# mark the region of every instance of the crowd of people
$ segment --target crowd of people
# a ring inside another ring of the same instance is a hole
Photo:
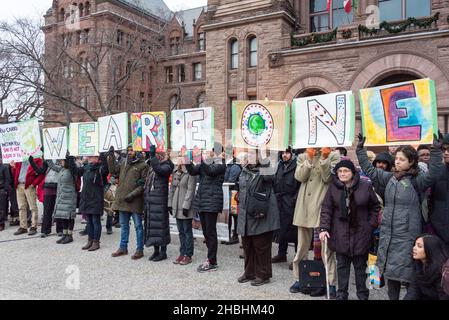
[[[351,263],[354,267],[357,297],[361,300],[368,300],[367,273],[369,254],[376,256],[376,264],[382,284],[386,282],[389,299],[398,301],[402,287],[406,289],[405,299],[449,299],[449,274],[442,272],[449,269],[449,134],[439,134],[430,146],[413,147],[408,145],[393,147],[376,155],[364,147],[365,138],[359,135],[355,159],[350,159],[345,148],[311,148],[303,150],[287,149],[279,153],[276,165],[260,152],[241,152],[226,164],[222,146],[216,143],[214,150],[200,154],[201,160],[194,163],[183,150],[173,159],[168,152],[157,152],[154,146],[147,152],[136,152],[130,144],[123,154],[112,148],[99,156],[76,158],[67,153],[66,159],[55,161],[32,157],[20,163],[0,164],[0,232],[4,228],[10,214],[10,226],[19,226],[14,235],[27,234],[31,236],[38,233],[38,200],[44,205],[40,237],[47,238],[55,224],[59,244],[72,243],[76,213],[81,214],[87,222],[86,228],[87,242],[81,250],[94,251],[99,250],[102,231],[101,217],[107,211],[107,234],[111,233],[112,224],[120,227],[120,244],[111,257],[116,258],[127,255],[131,218],[135,229],[137,247],[131,259],[143,259],[145,247],[153,248],[149,260],[155,262],[168,259],[167,246],[171,243],[170,216],[176,219],[180,242],[179,255],[172,261],[179,266],[193,263],[194,239],[192,228],[199,220],[207,248],[207,259],[196,268],[199,273],[218,270],[218,254],[217,218],[223,207],[223,183],[230,183],[229,196],[238,206],[229,212],[229,240],[221,243],[228,245],[242,243],[243,272],[237,283],[251,282],[253,286],[265,285],[273,277],[272,263],[290,263],[294,281],[289,292],[306,294],[315,297],[327,294],[331,299],[348,300]],[[324,261],[327,286],[311,289],[300,279],[300,261],[309,260],[312,249],[313,261]],[[289,243],[294,244],[295,254],[288,260]],[[276,255],[271,254],[273,241],[279,245]]]

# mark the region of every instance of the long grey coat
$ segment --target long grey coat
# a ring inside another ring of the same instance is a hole
[[[385,203],[380,230],[380,238],[377,259],[377,266],[381,274],[387,279],[410,283],[413,279],[413,266],[412,251],[415,240],[422,232],[422,215],[419,203],[419,197],[415,190],[410,176],[404,178],[398,181],[394,176],[392,172],[386,172],[381,169],[374,168],[368,159],[367,154],[365,149],[358,149],[357,152],[358,161],[362,169],[376,185],[385,187]],[[437,178],[443,168],[441,151],[432,149],[429,170],[426,174],[421,172],[415,177],[417,187],[422,194]]]
[[[195,212],[193,208],[193,200],[195,196],[196,185],[197,181],[197,177],[189,175],[186,169],[180,170],[176,168],[172,175],[172,181],[168,201],[168,206],[173,208],[172,209],[173,214],[176,219],[192,219]],[[183,214],[183,209],[188,209],[189,213],[186,218]]]
[[[57,189],[57,193],[53,215],[54,219],[75,219],[76,215],[76,209],[77,195],[75,183],[74,178],[70,169],[64,168],[49,161],[48,164],[49,168],[59,173],[58,178]]]
[[[250,169],[244,167],[239,177],[239,209],[237,227],[237,233],[242,236],[253,236],[262,234],[270,231],[274,231],[280,229],[280,222],[278,206],[274,191],[272,190],[269,202],[269,208],[267,216],[261,219],[256,219],[246,214],[247,198],[247,193],[248,187],[253,177],[260,171],[263,173],[263,168],[257,167]],[[274,175],[263,175],[264,181],[264,189],[267,187],[273,188]]]

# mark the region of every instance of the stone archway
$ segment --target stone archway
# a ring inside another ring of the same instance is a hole
[[[301,96],[308,95],[309,92],[321,92],[326,93],[337,92],[342,91],[342,88],[335,82],[331,79],[321,75],[313,74],[307,74],[309,75],[304,75],[292,81],[289,85],[285,91],[283,95],[285,101],[292,101],[296,97]]]
[[[390,52],[370,61],[361,67],[354,75],[350,81],[351,89],[355,92],[361,89],[375,86],[383,79],[393,75],[406,74],[420,78],[429,78],[435,81],[439,108],[449,110],[449,80],[448,76],[445,72],[445,68],[429,57],[426,57],[417,53],[409,52]]]

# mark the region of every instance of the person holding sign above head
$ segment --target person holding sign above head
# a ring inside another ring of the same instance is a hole
[[[83,186],[81,191],[79,209],[80,213],[87,216],[88,243],[81,249],[83,250],[94,251],[100,249],[101,225],[101,217],[104,212],[104,187],[107,182],[108,168],[105,154],[101,152],[100,156],[86,156],[87,162],[83,167],[77,167],[74,158],[70,157],[69,165],[72,172],[75,177],[82,176],[83,182]],[[70,228],[74,228],[71,224]]]
[[[146,162],[150,169],[145,183],[144,196],[145,228],[145,246],[154,246],[154,251],[149,260],[155,262],[161,261],[167,259],[167,245],[171,242],[170,233],[170,229],[168,207],[169,179],[174,169],[174,165],[171,160],[168,152],[160,152],[156,153],[156,146],[152,145],[149,152],[149,158]]]
[[[326,290],[318,289],[311,291],[303,287],[299,280],[299,262],[307,259],[310,244],[312,240],[314,229],[318,229],[320,224],[320,212],[321,204],[327,191],[329,183],[332,181],[331,171],[340,160],[340,156],[339,152],[331,152],[330,148],[324,148],[320,149],[308,148],[305,153],[298,157],[295,177],[301,184],[296,204],[293,222],[298,228],[298,245],[296,255],[293,262],[293,271],[296,282],[290,288],[290,292],[295,293],[301,292],[313,296],[320,296],[326,294]],[[336,298],[336,268],[335,255],[329,249],[325,250],[325,246],[321,246],[321,256],[326,256],[327,268],[329,275],[329,294],[331,298]]]
[[[186,168],[185,168],[183,155],[181,151],[177,161],[177,166],[173,172],[172,179],[168,201],[168,212],[176,218],[179,233],[180,243],[180,254],[177,259],[173,263],[175,264],[186,265],[191,263],[194,250],[192,224],[192,220],[195,213],[193,209],[193,201],[195,194],[197,181],[197,177],[189,175]]]
[[[112,210],[119,212],[119,218],[121,229],[120,245],[118,250],[112,254],[112,257],[118,257],[128,254],[129,228],[129,222],[132,217],[135,226],[137,247],[135,253],[131,258],[136,261],[144,256],[144,233],[142,220],[143,206],[144,183],[148,173],[148,167],[145,163],[142,153],[134,151],[131,143],[127,148],[127,157],[123,159],[120,163],[116,160],[114,153],[114,147],[110,147],[107,161],[109,170],[112,175],[118,176],[119,182],[116,190],[115,199],[112,205]]]
[[[196,269],[200,272],[216,271],[218,266],[217,261],[218,238],[216,225],[219,212],[223,210],[223,185],[226,168],[225,161],[223,155],[223,148],[221,144],[215,142],[214,151],[206,152],[201,159],[201,163],[195,165],[191,162],[190,164],[186,164],[186,168],[190,175],[195,176],[199,176],[199,183],[196,195],[194,201],[194,210],[199,212],[202,229],[208,250],[208,256],[206,261]],[[196,153],[192,155],[196,158]]]
[[[29,207],[32,214],[32,224],[28,234],[34,236],[37,232],[38,215],[36,187],[39,185],[44,178],[44,176],[36,174],[36,173],[30,165],[28,159],[20,163],[11,162],[10,164],[14,179],[14,185],[16,186],[17,198],[19,209],[20,228],[13,235],[20,235],[28,232],[27,211]],[[41,166],[43,162],[41,158],[34,159],[37,166]]]
[[[242,241],[244,253],[244,272],[242,276],[238,278],[238,283],[244,283],[250,281],[252,286],[259,286],[270,282],[272,275],[271,253],[273,232],[280,229],[280,221],[278,204],[273,186],[275,177],[271,168],[269,158],[261,159],[259,150],[253,150],[247,155],[242,155],[241,162],[243,168],[239,178],[239,204],[238,227],[238,234],[242,236]]]
[[[74,162],[74,158],[67,155],[66,159],[60,161],[60,165],[55,164],[52,160],[47,160],[46,164],[51,171],[57,172],[57,185],[56,196],[54,206],[53,217],[57,222],[62,230],[63,236],[55,243],[62,244],[67,244],[73,242],[73,235],[74,223],[76,216],[76,188],[75,184],[76,178],[71,169],[70,163]],[[44,221],[47,223],[46,213],[49,208],[45,208],[45,202],[44,205]],[[47,195],[47,205],[49,200]],[[43,233],[47,230],[43,229]],[[50,232],[51,230],[51,223],[50,225]]]
[[[430,154],[429,172],[425,173],[420,172],[418,165],[418,153],[413,147],[408,145],[397,148],[395,155],[395,167],[393,172],[387,172],[374,166],[369,162],[364,145],[366,138],[359,134],[359,141],[356,152],[360,166],[374,184],[385,188],[385,198],[383,214],[380,229],[380,237],[376,265],[380,274],[387,280],[389,300],[398,300],[400,295],[401,283],[405,283],[407,287],[413,279],[413,262],[411,254],[415,239],[422,233],[423,225],[423,218],[420,205],[425,190],[437,180],[443,170],[441,146],[442,146],[442,138],[435,135]]]

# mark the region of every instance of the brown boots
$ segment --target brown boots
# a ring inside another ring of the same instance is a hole
[[[89,239],[87,243],[83,248],[82,246],[82,250],[93,251],[98,250],[100,247],[100,242],[98,241]]]
[[[94,240],[91,247],[87,250],[90,251],[95,251],[99,249],[100,249],[100,242],[95,240]]]
[[[125,255],[129,254],[128,253],[128,251],[127,250],[119,249],[115,252],[111,254],[113,255],[110,256],[115,257],[117,257]]]
[[[87,243],[83,248],[82,246],[82,250],[86,250],[90,249],[91,245],[92,247],[93,241],[94,240],[89,239]]]

